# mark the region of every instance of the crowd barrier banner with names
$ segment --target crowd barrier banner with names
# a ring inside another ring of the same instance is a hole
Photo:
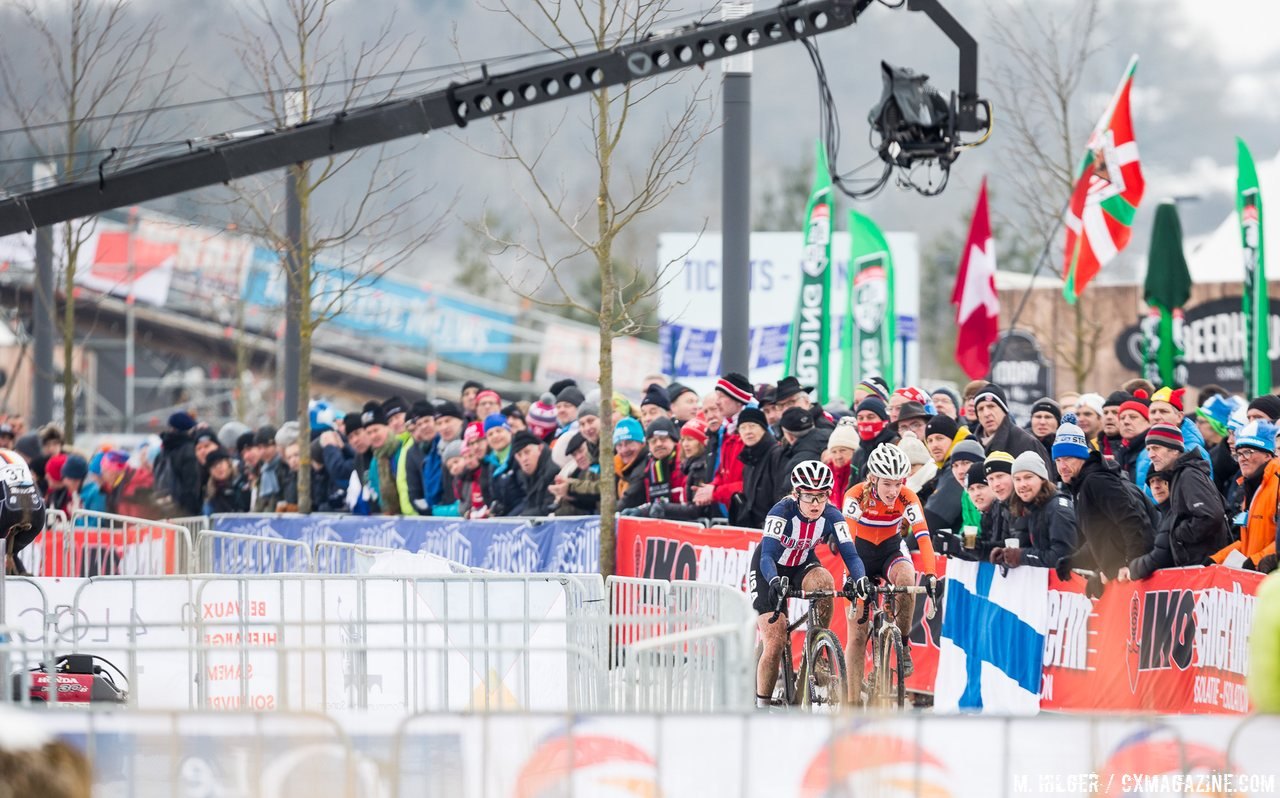
[[[1241,714],[1251,711],[1245,682],[1248,669],[1248,643],[1261,575],[1224,567],[1166,569],[1141,582],[1110,583],[1098,601],[1084,596],[1084,580],[1077,575],[1064,582],[1051,573],[1046,599],[1049,604],[1040,707],[1060,711],[1143,711],[1164,713]],[[618,575],[716,582],[746,588],[750,559],[761,536],[759,530],[696,525],[662,520],[621,518],[618,529]],[[924,619],[924,602],[917,601],[910,639],[916,672],[908,681],[908,689],[932,693],[937,671],[944,596],[940,594],[935,618]],[[818,547],[819,558],[840,586],[844,578],[843,562],[825,547]],[[847,634],[843,618],[849,602],[840,601],[831,626],[843,643]],[[945,575],[946,557],[938,557],[939,578]],[[793,621],[804,609],[791,607]]]
[[[594,516],[564,518],[467,520],[454,518],[414,518],[373,516],[238,514],[212,516],[211,523],[214,530],[302,541],[309,547],[322,542],[338,542],[430,553],[466,566],[507,573],[598,573],[599,518]]]

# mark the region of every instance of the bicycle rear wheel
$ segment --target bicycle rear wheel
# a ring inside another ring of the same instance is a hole
[[[846,665],[839,641],[831,631],[823,629],[814,634],[806,658],[801,696],[802,704],[811,711],[835,711],[846,702],[847,695],[846,690],[847,676]]]

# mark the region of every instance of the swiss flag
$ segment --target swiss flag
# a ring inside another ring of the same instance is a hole
[[[957,362],[971,379],[983,378],[990,370],[990,350],[998,335],[999,304],[995,286],[996,258],[989,220],[986,181],[984,177],[980,190],[963,256],[960,265],[951,301],[957,308],[956,319],[958,331],[956,347]]]

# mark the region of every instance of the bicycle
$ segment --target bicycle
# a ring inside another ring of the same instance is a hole
[[[807,591],[790,589],[788,579],[783,577],[778,605],[770,619],[771,624],[785,611],[787,598],[796,598],[810,601],[807,613],[788,626],[784,635],[784,645],[772,702],[773,706],[797,706],[810,711],[837,710],[846,700],[847,671],[840,642],[833,632],[820,624],[817,607],[820,600],[842,597],[852,599],[852,594],[839,591],[825,590]],[[798,630],[801,624],[806,624],[805,638],[799,671],[793,669],[792,633]],[[764,650],[761,643],[757,648],[757,663]]]
[[[868,638],[872,646],[872,664],[862,683],[862,692],[866,695],[866,708],[903,708],[905,704],[905,684],[903,656],[903,642],[900,630],[894,620],[896,616],[895,597],[899,595],[921,595],[927,592],[923,586],[905,586],[887,585],[877,579],[864,603],[860,623],[866,623],[871,616],[871,625],[868,630]],[[926,618],[932,619],[936,611],[934,603],[928,602]],[[875,614],[870,615],[873,602],[876,607]]]

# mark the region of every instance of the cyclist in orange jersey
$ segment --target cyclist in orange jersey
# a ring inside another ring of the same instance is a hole
[[[884,443],[874,449],[867,461],[867,480],[849,488],[844,497],[843,511],[853,533],[855,547],[869,577],[881,577],[891,584],[899,586],[913,586],[916,582],[916,572],[906,545],[905,534],[914,535],[922,556],[925,573],[922,582],[931,601],[936,597],[936,559],[923,509],[915,493],[904,485],[910,470],[909,458],[893,443]],[[846,659],[849,669],[850,699],[856,702],[861,686],[867,639],[867,624],[862,621],[861,601],[851,607],[847,619],[847,638]],[[896,621],[903,638],[903,677],[913,673],[909,636],[915,601],[914,595],[901,596],[896,605]]]

